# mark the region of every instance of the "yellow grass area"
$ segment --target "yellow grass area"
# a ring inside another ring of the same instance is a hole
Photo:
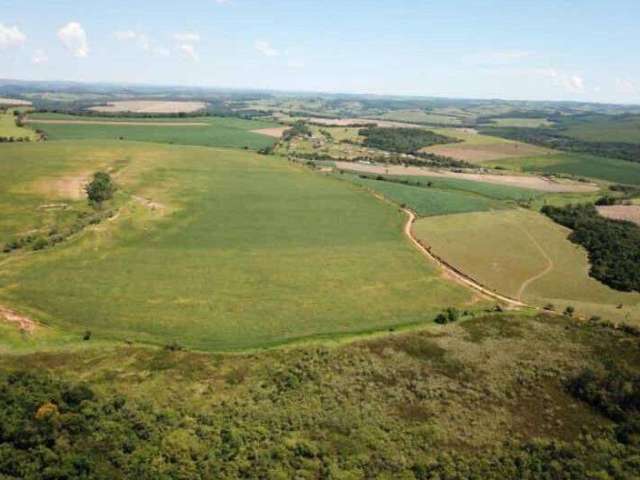
[[[525,210],[506,210],[434,217],[419,220],[415,227],[416,235],[426,244],[432,247],[433,252],[480,283],[496,291],[540,307],[550,303],[559,310],[571,305],[575,307],[578,315],[586,317],[597,315],[610,320],[640,324],[640,294],[618,292],[588,276],[589,264],[586,251],[568,240],[569,231],[553,222],[541,214]]]
[[[462,143],[439,145],[425,148],[423,151],[470,162],[479,163],[508,158],[514,158],[545,155],[555,153],[551,150],[528,144],[480,134],[472,129],[464,128],[460,129],[454,128],[433,130],[437,133],[459,139]]]
[[[141,101],[120,101],[110,102],[105,106],[99,106],[91,107],[90,110],[98,112],[107,113],[132,112],[133,113],[189,113],[198,111],[203,109],[207,106],[204,102],[190,101],[156,101],[145,100]]]
[[[253,130],[250,132],[268,136],[274,138],[281,138],[283,134],[287,129],[286,127],[277,127],[275,128],[267,128],[263,129]]]

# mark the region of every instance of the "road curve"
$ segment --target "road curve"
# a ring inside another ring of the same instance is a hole
[[[402,209],[408,216],[404,229],[405,234],[413,245],[426,257],[437,264],[449,275],[460,283],[477,291],[486,296],[507,304],[512,307],[520,308],[529,307],[527,304],[515,299],[497,293],[481,285],[469,277],[458,271],[436,256],[413,235],[413,225],[416,219],[416,215],[409,209],[404,208]]]

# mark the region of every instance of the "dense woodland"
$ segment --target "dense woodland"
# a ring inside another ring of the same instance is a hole
[[[613,288],[623,291],[640,291],[640,227],[630,222],[611,220],[600,216],[594,206],[589,204],[560,207],[546,206],[541,211],[558,223],[573,230],[569,237],[572,242],[582,245],[588,252],[591,265],[590,275]]]
[[[368,147],[392,152],[409,154],[416,152],[422,148],[438,144],[457,143],[457,139],[437,134],[431,131],[413,128],[390,128],[372,127],[359,130],[359,134],[365,137],[363,144]]]
[[[356,479],[360,478],[464,480],[519,479],[635,479],[640,468],[640,374],[633,360],[638,354],[638,331],[620,332],[598,323],[570,324],[568,320],[557,329],[587,341],[590,349],[619,343],[625,350],[570,375],[564,381],[556,376],[563,367],[519,372],[520,385],[490,387],[497,390],[507,387],[511,399],[515,394],[527,406],[527,392],[534,388],[535,403],[547,395],[538,391],[540,383],[558,382],[569,400],[611,420],[610,427],[591,429],[585,423],[582,434],[573,442],[550,437],[515,438],[483,449],[463,448],[438,442],[437,430],[428,424],[433,415],[409,405],[397,416],[387,416],[385,404],[432,397],[445,410],[484,383],[483,377],[468,377],[470,367],[448,358],[428,337],[415,334],[372,343],[343,352],[317,348],[290,352],[288,356],[271,358],[265,375],[254,378],[246,370],[244,357],[234,361],[239,368],[227,376],[228,386],[210,395],[230,395],[224,391],[242,387],[242,397],[231,397],[206,412],[187,401],[158,407],[151,398],[134,399],[75,381],[67,381],[33,368],[0,372],[0,478],[28,480],[53,479],[240,479]],[[177,367],[189,359],[188,355],[164,350],[151,355],[151,366],[174,372],[177,381],[198,377],[202,358],[193,366]],[[483,327],[501,333],[495,340],[519,337],[518,321],[482,319]],[[475,340],[474,348],[483,348],[479,332],[472,326],[465,327]],[[418,364],[424,376],[409,375]],[[448,387],[440,392],[435,386],[444,381]],[[532,417],[533,424],[547,421],[541,417]],[[250,363],[267,361],[255,355]],[[481,428],[470,422],[469,430]],[[631,354],[628,365],[623,357]]]

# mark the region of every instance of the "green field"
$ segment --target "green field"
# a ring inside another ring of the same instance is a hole
[[[497,166],[514,170],[520,170],[526,172],[536,172],[550,174],[572,175],[602,180],[610,182],[634,185],[640,185],[640,163],[631,162],[602,157],[598,157],[584,154],[559,154],[537,157],[532,157],[512,159],[505,159],[489,162],[493,166]]]
[[[524,210],[496,211],[430,218],[417,221],[415,228],[416,234],[440,256],[481,283],[500,292],[539,306],[553,303],[558,310],[572,304],[580,316],[599,315],[610,320],[622,320],[638,324],[640,309],[640,294],[617,292],[588,276],[589,263],[586,252],[567,239],[569,231],[540,214]]]
[[[640,143],[640,115],[627,115],[623,116],[595,116],[584,119],[571,119],[563,122],[564,127],[561,134],[582,140],[596,142],[617,142]]]
[[[17,139],[18,138],[27,138],[31,141],[35,141],[38,137],[34,130],[23,127],[18,127],[16,124],[16,118],[13,113],[13,110],[4,111],[0,110],[0,137]]]
[[[405,205],[415,212],[420,216],[431,216],[483,211],[506,208],[501,202],[484,196],[467,193],[459,190],[445,189],[434,186],[430,188],[406,185],[393,182],[379,181],[372,178],[363,178],[353,175],[341,175],[341,177],[348,178],[356,184],[373,190],[381,194],[385,197],[401,205]]]
[[[28,254],[3,254],[0,278],[0,303],[26,313],[50,326],[42,335],[50,335],[50,330],[80,335],[88,329],[96,340],[128,340],[164,344],[174,342],[202,350],[237,350],[272,345],[305,337],[346,334],[430,321],[443,306],[465,304],[471,300],[471,292],[441,279],[435,268],[413,249],[401,231],[406,218],[397,209],[342,181],[318,175],[280,159],[241,151],[119,142],[54,142],[2,146],[2,165],[11,167],[15,191],[50,192],[42,186],[67,174],[76,174],[80,165],[89,171],[112,163],[119,168],[115,176],[125,202],[115,220],[102,223],[53,248]],[[35,197],[21,210],[22,224],[30,222],[29,207],[50,199],[44,194]],[[59,159],[32,171],[31,166],[47,158]],[[13,224],[1,227],[6,231],[17,227]]]
[[[55,114],[34,114],[30,116],[32,126],[46,132],[50,140],[118,140],[141,141],[186,145],[260,149],[274,144],[275,139],[251,131],[260,129],[278,127],[276,122],[246,120],[235,118],[209,117],[196,117],[184,119],[162,118],[144,119],[119,117],[83,117]],[[173,125],[128,125],[80,124],[76,123],[62,124],[37,123],[38,118],[45,120],[62,120],[91,122],[106,121],[110,122],[163,123],[170,123]],[[207,125],[190,125],[178,126],[174,123],[204,123]]]
[[[450,190],[474,194],[496,200],[507,201],[528,201],[543,197],[543,193],[539,191],[516,187],[452,178],[421,176],[412,176],[390,175],[389,178],[401,181],[407,181],[412,184],[418,184],[424,186],[430,185],[433,188],[444,190]]]

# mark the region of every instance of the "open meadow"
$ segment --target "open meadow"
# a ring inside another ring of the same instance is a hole
[[[541,307],[552,303],[559,312],[570,305],[576,308],[576,314],[586,317],[597,315],[611,320],[624,321],[637,324],[640,312],[640,294],[618,292],[588,276],[589,264],[586,251],[568,240],[569,231],[539,213],[520,209],[495,212],[485,212],[434,217],[420,220],[415,225],[416,235],[427,245],[432,247],[433,252],[480,283],[497,291]]]
[[[40,251],[3,254],[0,278],[0,303],[47,325],[39,329],[48,340],[56,331],[79,335],[89,330],[96,340],[126,340],[157,344],[176,343],[199,350],[233,350],[264,347],[307,337],[341,335],[432,321],[438,311],[447,306],[472,307],[473,293],[442,278],[435,266],[427,262],[403,236],[404,214],[346,182],[317,175],[285,160],[242,151],[122,142],[59,142],[2,146],[2,169],[12,169],[12,193],[3,199],[7,210],[13,201],[23,203],[14,220],[1,225],[5,233],[44,225],[37,205],[64,201],[68,193],[56,191],[61,179],[81,177],[97,168],[112,169],[119,188],[116,215],[53,247]],[[30,341],[38,341],[38,330]]]
[[[33,130],[27,128],[16,126],[16,118],[14,115],[13,110],[4,111],[0,110],[0,138],[7,140],[28,139],[26,140],[32,141],[37,140],[38,136]]]

